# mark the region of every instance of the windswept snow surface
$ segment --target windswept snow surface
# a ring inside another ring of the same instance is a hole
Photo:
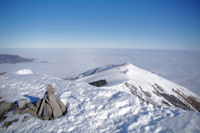
[[[93,80],[88,77],[77,80],[65,80],[34,72],[36,73],[25,75],[17,75],[11,72],[0,76],[0,90],[2,98],[1,101],[5,100],[13,102],[21,98],[27,98],[31,101],[36,101],[44,95],[46,86],[50,84],[54,86],[56,94],[64,103],[68,108],[68,113],[62,117],[49,121],[40,119],[33,117],[26,123],[22,123],[23,116],[28,114],[20,115],[14,115],[9,111],[6,121],[12,120],[19,117],[19,121],[14,123],[7,128],[2,128],[3,122],[0,123],[0,132],[84,132],[137,132],[181,132],[200,132],[199,122],[200,124],[200,113],[192,111],[185,111],[181,109],[168,107],[161,108],[155,107],[151,104],[147,104],[140,100],[130,92],[129,88],[128,88],[122,83],[134,75],[129,75],[129,70],[125,71],[124,69],[135,66],[130,65],[126,65],[126,67],[120,67],[109,70],[109,74],[113,74],[113,77],[108,86],[102,87],[96,87],[89,85],[86,81]],[[93,78],[106,77],[108,71],[103,71],[105,72],[97,73]],[[137,83],[144,82],[138,79]],[[147,72],[147,78],[149,78]],[[152,80],[158,80],[157,78]],[[123,78],[124,73],[126,73]]]

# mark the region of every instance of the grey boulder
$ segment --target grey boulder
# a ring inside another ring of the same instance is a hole
[[[18,101],[18,107],[20,108],[24,108],[25,106],[28,102],[28,100],[26,99],[21,99],[19,100]]]
[[[41,119],[45,119],[46,120],[56,118],[61,116],[66,113],[66,108],[64,104],[60,101],[61,100],[57,98],[55,94],[54,89],[51,85],[47,85],[49,86],[45,89],[47,90],[43,98],[36,103],[37,110],[37,114]]]

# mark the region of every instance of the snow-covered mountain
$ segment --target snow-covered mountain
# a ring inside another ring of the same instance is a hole
[[[128,64],[124,63],[126,64],[114,65],[108,65],[90,70],[78,75],[71,77],[65,79],[68,80],[74,80],[83,81],[89,83],[93,81],[96,81],[104,79],[108,82],[107,86],[120,85],[128,88],[132,94],[136,96],[140,99],[148,103],[150,103],[157,106],[173,106],[188,110],[200,111],[200,97],[187,89],[150,72],[146,71],[131,64]]]
[[[141,69],[130,64],[123,64],[119,65],[109,65],[90,70],[79,75],[64,79],[42,74],[28,69],[21,70],[14,72],[9,72],[0,76],[0,94],[1,98],[0,101],[7,101],[14,102],[25,97],[31,101],[36,101],[44,96],[45,89],[50,83],[55,89],[55,93],[68,108],[67,114],[59,118],[52,120],[43,120],[33,117],[32,116],[28,122],[23,123],[22,120],[27,114],[19,115],[13,115],[13,112],[9,112],[6,119],[0,123],[0,132],[149,132],[200,132],[199,122],[200,124],[200,113],[195,111],[187,111],[180,108],[183,108],[189,110],[198,110],[195,106],[185,99],[185,97],[193,97],[197,103],[198,102],[199,96],[185,88],[147,71]],[[89,84],[88,83],[99,80],[104,79],[109,83],[102,87],[96,87]],[[5,121],[9,121],[16,118],[20,119],[7,128],[1,128]],[[175,103],[169,100],[169,98],[173,99],[175,97]],[[174,106],[181,107],[175,109]],[[161,108],[157,106],[162,106]]]

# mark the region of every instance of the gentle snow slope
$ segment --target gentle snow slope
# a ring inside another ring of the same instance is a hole
[[[49,121],[45,121],[32,117],[28,122],[24,123],[21,122],[24,115],[12,115],[12,112],[9,113],[7,118],[5,121],[13,120],[15,118],[19,118],[19,121],[6,128],[0,128],[0,132],[161,132],[159,131],[168,132],[200,132],[199,122],[200,124],[200,112],[186,111],[176,108],[167,107],[163,108],[154,107],[153,105],[145,103],[132,94],[129,89],[124,84],[129,77],[125,76],[120,78],[115,75],[115,69],[110,69],[113,73],[113,80],[105,87],[94,87],[83,81],[88,81],[93,80],[88,77],[83,79],[71,81],[48,76],[37,73],[26,75],[17,75],[13,73],[8,73],[0,77],[0,90],[2,98],[1,100],[13,101],[13,102],[21,98],[29,98],[31,102],[39,99],[37,98],[42,98],[45,92],[45,89],[48,84],[54,85],[56,94],[67,106],[69,106],[67,114],[59,118]],[[128,73],[123,69],[117,68],[123,73]],[[2,127],[4,122],[0,122],[0,127]],[[98,79],[97,75],[94,80]],[[178,122],[178,126],[173,126],[177,124]],[[143,81],[138,81],[139,83]]]

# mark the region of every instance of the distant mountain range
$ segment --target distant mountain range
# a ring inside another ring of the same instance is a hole
[[[0,64],[6,63],[11,64],[22,63],[35,61],[34,60],[33,58],[25,58],[18,55],[14,55],[4,54],[0,54]]]

